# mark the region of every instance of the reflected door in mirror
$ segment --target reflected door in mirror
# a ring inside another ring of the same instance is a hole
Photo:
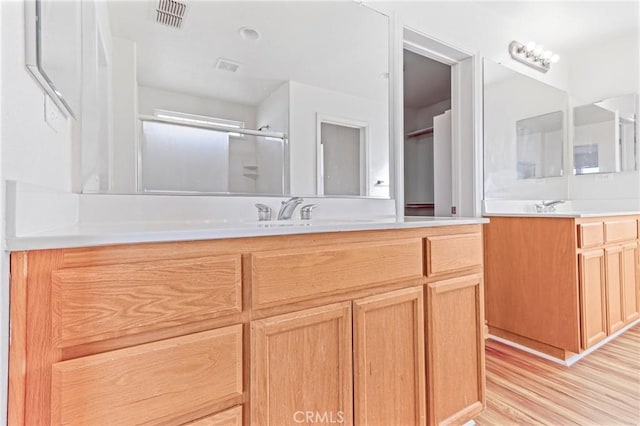
[[[320,126],[319,171],[318,181],[319,185],[318,190],[318,195],[359,196],[367,196],[366,175],[366,128],[322,122]]]

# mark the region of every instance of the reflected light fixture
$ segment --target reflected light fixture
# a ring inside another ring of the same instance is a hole
[[[545,73],[549,70],[552,63],[556,63],[559,59],[559,55],[549,50],[545,50],[543,45],[537,45],[536,43],[532,42],[527,43],[526,45],[514,40],[509,45],[509,52],[512,58],[533,68],[541,72]]]

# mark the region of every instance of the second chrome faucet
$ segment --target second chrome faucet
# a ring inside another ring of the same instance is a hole
[[[289,199],[281,202],[281,206],[277,216],[277,220],[288,220],[292,218],[296,208],[299,205],[304,201],[302,197],[293,197]],[[267,221],[271,220],[272,214],[272,209],[267,205],[259,203],[255,205],[258,210],[258,215],[259,221]],[[302,207],[301,210],[301,220],[307,220],[311,219],[311,213],[316,204],[310,204]]]
[[[548,202],[542,201],[541,203],[537,203],[535,204],[536,212],[540,213],[541,212],[555,212],[556,208],[556,205],[561,204],[565,202],[564,200],[556,200],[552,201],[546,201]]]

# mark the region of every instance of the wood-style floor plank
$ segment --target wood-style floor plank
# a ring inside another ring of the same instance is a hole
[[[562,366],[492,340],[486,341],[487,393],[487,409],[475,419],[477,426],[514,425],[640,425],[640,324],[629,330],[608,344],[569,367]]]

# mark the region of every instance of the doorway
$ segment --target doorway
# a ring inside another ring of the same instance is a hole
[[[451,182],[450,201],[444,203],[436,201],[439,185],[443,182],[434,176],[434,210],[436,216],[456,216],[477,217],[481,216],[483,191],[482,144],[482,64],[479,55],[440,41],[430,36],[410,28],[398,21],[397,26],[398,31],[392,34],[393,47],[392,98],[393,109],[392,116],[394,146],[392,152],[395,179],[392,194],[396,201],[397,214],[403,215],[405,205],[404,142],[406,134],[403,128],[404,121],[403,104],[403,87],[404,81],[402,69],[404,49],[450,67],[451,85],[451,148],[449,165]],[[434,161],[434,175],[438,174],[437,166],[444,163]]]
[[[452,103],[451,66],[404,48],[403,53],[403,93],[404,133],[404,216],[451,216],[451,198],[452,188],[451,171],[451,113]]]

